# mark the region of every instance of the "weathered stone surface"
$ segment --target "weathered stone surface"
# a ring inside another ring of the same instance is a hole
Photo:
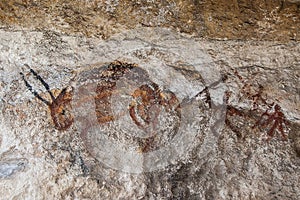
[[[1,1],[0,62],[0,186],[1,199],[299,199],[300,157],[300,84],[299,5],[297,1],[258,1],[176,1],[159,3],[147,1],[27,1]],[[31,93],[29,84],[37,94]],[[108,137],[104,141],[100,134]],[[38,76],[45,81],[44,86]]]
[[[140,0],[136,1],[120,0],[96,0],[88,1],[56,0],[40,1],[30,0],[26,1],[14,0],[5,0],[0,2],[0,18],[2,27],[15,27],[38,30],[47,29],[68,34],[102,37],[105,38],[125,28],[133,28],[137,26],[158,27],[169,27],[182,32],[210,38],[227,39],[253,39],[280,40],[284,41],[293,40],[299,40],[300,12],[299,5],[299,1],[281,0],[274,0],[270,1],[258,0],[253,1],[243,0],[186,0],[164,1],[156,1]]]

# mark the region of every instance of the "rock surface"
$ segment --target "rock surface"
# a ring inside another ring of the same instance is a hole
[[[160,3],[149,1],[45,1],[7,1],[0,2],[0,111],[0,199],[298,199],[300,194],[300,84],[299,3],[295,1],[176,1]]]
[[[138,25],[150,27],[169,27],[178,31],[208,38],[229,39],[247,39],[280,40],[284,41],[295,40],[299,40],[300,13],[299,8],[299,1],[291,0],[274,0],[270,1],[258,0],[251,1],[247,0],[186,0],[164,1],[138,0],[134,1],[126,0],[93,0],[89,1],[53,0],[40,1],[30,0],[23,1],[19,0],[4,0],[0,2],[0,18],[2,27],[8,28],[12,26],[19,27],[18,29],[50,30],[62,33],[76,35],[101,37],[106,38],[123,29],[131,29]]]

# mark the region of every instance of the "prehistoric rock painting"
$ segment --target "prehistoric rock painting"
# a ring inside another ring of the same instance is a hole
[[[265,88],[260,82],[254,81],[260,69],[254,65],[253,69],[247,69],[248,73],[247,74],[251,77],[246,78],[240,75],[237,70],[231,70],[233,71],[232,75],[237,78],[237,82],[239,90],[238,97],[238,101],[243,102],[248,101],[251,106],[250,109],[244,109],[236,107],[230,104],[229,100],[232,92],[228,91],[226,93],[225,99],[227,107],[225,122],[228,127],[234,132],[236,133],[239,138],[244,137],[242,133],[247,128],[249,128],[249,124],[252,124],[249,130],[252,134],[254,128],[258,128],[263,134],[266,129],[267,137],[267,141],[269,141],[273,138],[275,133],[279,132],[284,140],[288,140],[285,132],[287,132],[289,123],[282,111],[281,106],[270,99],[268,97],[265,93]],[[246,119],[247,123],[244,122]],[[246,126],[242,128],[241,126]]]
[[[179,125],[181,117],[180,103],[175,94],[167,90],[161,90],[158,85],[151,81],[148,76],[146,71],[133,64],[114,62],[106,66],[102,67],[97,76],[96,90],[94,91],[97,94],[88,98],[94,98],[95,108],[95,112],[98,123],[104,125],[118,119],[120,116],[114,114],[111,103],[111,96],[119,92],[116,83],[119,79],[124,77],[130,81],[141,81],[141,83],[145,83],[138,88],[131,94],[132,100],[128,106],[127,113],[122,113],[129,116],[136,126],[137,126],[148,134],[145,138],[135,138],[140,147],[140,152],[146,152],[158,148],[159,133],[159,116],[161,112],[166,112],[165,117],[174,115],[176,119],[174,126],[169,132],[170,135],[174,135]],[[24,73],[21,73],[22,78],[26,86],[32,94],[49,107],[50,112],[55,128],[59,130],[66,130],[73,124],[74,120],[71,103],[73,94],[70,88],[63,88],[57,97],[54,96],[49,86],[38,73],[28,66],[30,72],[36,79],[42,83],[51,98],[51,102],[42,97],[37,92],[26,79]]]
[[[97,84],[95,100],[95,110],[98,121],[100,124],[103,123],[109,122],[115,120],[115,118],[112,113],[111,105],[110,104],[111,96],[116,89],[116,81],[121,78],[124,74],[130,70],[135,66],[131,64],[121,63],[113,63],[109,65],[108,66],[108,67],[99,74],[99,79]]]
[[[146,152],[150,150],[151,143],[153,144],[155,140],[157,133],[158,127],[158,116],[163,108],[168,114],[177,116],[179,124],[181,118],[181,114],[179,101],[174,93],[170,91],[160,91],[158,84],[153,83],[149,85],[143,85],[136,90],[134,92],[132,95],[134,99],[131,103],[129,107],[129,112],[132,119],[137,126],[145,131],[149,132],[150,136],[146,140],[141,142],[142,146],[141,151]],[[177,124],[176,129],[179,128]]]
[[[151,81],[146,71],[134,64],[124,63],[116,61],[100,68],[95,70],[98,74],[94,74],[92,78],[97,79],[95,95],[88,98],[94,98],[96,118],[99,124],[106,124],[114,121],[127,114],[138,128],[147,133],[145,138],[135,138],[140,147],[140,152],[146,152],[156,149],[163,144],[158,142],[159,123],[159,115],[163,112],[167,113],[164,117],[172,115],[177,119],[173,123],[173,127],[169,131],[173,135],[177,132],[181,119],[181,103],[183,107],[188,103],[184,101],[180,103],[178,99],[174,93],[168,90],[163,90],[155,83]],[[225,120],[226,125],[236,133],[241,138],[241,130],[233,124],[231,118],[238,118],[252,120],[256,121],[252,127],[265,128],[269,127],[267,133],[269,141],[273,136],[277,129],[285,140],[286,138],[283,127],[287,127],[288,123],[283,112],[278,104],[268,103],[262,93],[264,87],[259,84],[257,88],[244,78],[234,69],[233,74],[238,78],[241,89],[241,94],[252,102],[252,108],[248,111],[232,106],[228,101],[231,95],[229,91],[226,92],[225,101],[227,106],[227,110]],[[22,78],[26,86],[31,92],[36,97],[49,107],[52,120],[56,129],[61,130],[66,130],[73,124],[74,120],[71,103],[72,99],[72,87],[63,88],[57,97],[55,97],[49,86],[36,71],[27,66],[35,78],[40,81],[47,91],[51,98],[51,102],[39,95],[33,88],[31,84],[26,80],[25,75],[21,73]],[[131,100],[128,105],[128,111],[117,114],[113,113],[112,96],[120,93],[117,83],[120,79],[124,79],[128,84],[140,82],[140,86],[138,87],[130,94]],[[196,98],[201,95],[205,94],[205,100],[211,108],[210,95],[208,91],[208,87],[206,87],[192,98]],[[258,118],[254,112],[259,110],[259,106],[263,106],[267,107],[266,111]],[[273,107],[274,112],[270,113]],[[220,80],[225,82],[225,79]]]
[[[51,98],[51,101],[49,101],[40,96],[32,87],[26,79],[24,74],[22,72],[20,73],[24,81],[26,86],[35,97],[36,97],[48,106],[49,108],[52,120],[56,129],[61,130],[65,130],[67,129],[73,124],[74,120],[73,116],[71,112],[71,111],[72,89],[68,88],[66,88],[62,89],[58,96],[54,98],[54,95],[50,89],[49,85],[43,80],[41,76],[40,76],[32,69],[27,65],[30,71],[37,80],[40,81],[45,88],[49,94]]]
[[[140,137],[126,133],[127,137],[133,138],[133,140],[140,146],[138,151],[145,152],[156,149],[162,146],[166,141],[162,142],[162,138],[161,134],[168,134],[169,139],[176,134],[180,123],[181,117],[180,103],[176,96],[173,92],[167,90],[163,90],[155,83],[151,81],[146,71],[132,64],[118,62],[114,62],[100,68],[97,72],[98,74],[94,97],[95,111],[98,123],[104,126],[109,126],[109,124],[125,116],[129,116],[132,121],[141,131],[145,133],[145,137]],[[127,95],[130,100],[126,106],[127,111],[115,113],[112,103],[118,104],[118,102],[113,102],[113,96],[117,96],[122,93],[121,88],[124,84],[129,87],[132,83],[133,89],[137,83],[141,86],[132,90],[133,91]],[[160,122],[162,116],[165,118],[169,118],[167,124],[163,124],[165,122]],[[172,128],[167,131],[162,129],[163,125],[167,125]],[[117,84],[122,78],[122,86],[118,87]],[[115,136],[116,138],[121,136]]]
[[[284,126],[286,127],[289,123],[286,118],[284,114],[281,109],[281,108],[277,103],[274,107],[274,112],[270,114],[270,110],[266,110],[261,116],[260,118],[253,127],[259,126],[263,128],[272,125],[270,126],[268,131],[267,134],[269,138],[267,139],[269,140],[273,137],[277,129],[279,131],[282,136],[283,140],[287,140],[287,137],[285,133],[284,132]]]

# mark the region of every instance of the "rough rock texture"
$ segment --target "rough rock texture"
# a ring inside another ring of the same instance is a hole
[[[8,1],[0,1],[0,111],[0,199],[299,199],[300,193],[300,46],[299,42],[300,13],[298,1],[224,1],[165,1],[161,3],[149,1]]]
[[[18,27],[18,29],[33,29],[37,30],[44,29],[56,31],[62,33],[106,38],[119,31],[124,28],[133,28],[138,25],[150,27],[170,27],[178,31],[208,38],[229,39],[252,39],[281,40],[285,41],[292,40],[299,40],[300,13],[299,8],[299,1],[295,0],[269,0],[271,1],[257,0],[252,1],[246,0],[182,0],[162,1],[140,0],[135,1],[121,0],[94,0],[88,1],[54,0],[41,1],[29,0],[25,1],[17,0],[4,0],[0,2],[0,12],[1,26],[6,28],[11,27]]]

